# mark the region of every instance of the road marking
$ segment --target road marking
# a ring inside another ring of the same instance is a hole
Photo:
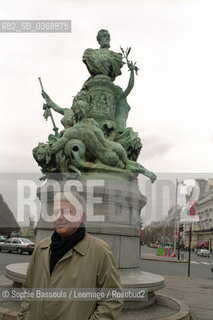
[[[211,263],[205,262],[203,262],[191,261],[192,264],[198,264],[211,265]]]

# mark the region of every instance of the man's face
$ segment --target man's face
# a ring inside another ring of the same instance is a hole
[[[53,218],[54,226],[55,231],[60,235],[62,239],[68,237],[74,233],[79,227],[84,217],[84,213],[82,212],[78,212],[74,206],[71,202],[64,200],[62,200],[55,203],[54,206]]]
[[[110,46],[110,37],[109,33],[105,32],[106,33],[102,33],[100,39],[99,38],[99,43],[101,46],[101,47],[105,48],[109,48]]]

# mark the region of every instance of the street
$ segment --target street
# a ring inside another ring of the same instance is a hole
[[[3,271],[4,271],[5,266],[9,264],[23,262],[29,262],[29,261],[31,257],[32,256],[27,253],[19,254],[16,253],[0,252],[0,272]]]
[[[160,261],[142,260],[141,258],[140,262],[140,266],[142,270],[147,272],[151,272],[162,275],[169,275],[182,276],[187,277],[188,273],[188,263],[175,263]],[[193,251],[191,254],[191,277],[204,279],[208,279],[213,281],[213,275],[210,269],[210,266],[213,262],[213,258],[212,254],[209,258],[198,257]],[[0,271],[3,271],[6,265],[14,263],[23,262],[29,262],[31,257],[28,253],[20,254],[14,253],[0,252]],[[156,249],[147,247],[148,246],[141,246],[141,254],[145,253],[149,253],[156,254]],[[184,259],[188,260],[188,252],[180,252],[184,254]]]
[[[160,275],[167,275],[182,276],[187,277],[188,273],[188,263],[176,263],[160,261],[140,260],[140,266],[143,271],[151,272],[156,273]],[[193,252],[191,252],[191,277],[204,279],[208,279],[213,281],[213,274],[210,269],[211,263],[213,263],[213,257],[211,254],[210,258],[199,257]],[[141,254],[143,257],[143,253],[151,253],[156,255],[156,249],[147,247],[148,246],[141,246]],[[184,259],[188,261],[188,252],[180,252],[184,254]]]

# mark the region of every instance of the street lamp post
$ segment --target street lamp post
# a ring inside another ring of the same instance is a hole
[[[176,183],[175,200],[175,224],[174,241],[174,252],[176,256],[176,243],[178,246],[178,260],[180,260],[180,232],[179,228],[180,218],[177,222],[177,207],[178,191],[178,185],[180,184],[184,186],[185,186],[184,182],[182,181],[178,181],[177,177],[176,179]],[[179,239],[178,240],[178,241],[175,240]],[[177,230],[178,227],[178,232]]]
[[[188,277],[190,277],[190,273],[191,259],[191,248],[192,234],[192,222],[190,222],[189,238],[189,245],[188,250],[189,250],[188,265]]]
[[[174,252],[176,256],[176,239],[177,233],[176,235],[177,223],[177,203],[178,189],[178,185],[179,183],[177,177],[176,180],[176,184],[175,199],[175,224],[174,239]]]

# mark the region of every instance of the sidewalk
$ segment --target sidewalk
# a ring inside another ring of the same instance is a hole
[[[170,255],[170,257],[164,256],[157,256],[156,253],[142,253],[141,255],[141,259],[145,260],[162,261],[168,262],[181,263],[186,263],[189,261],[185,260],[178,260],[177,257],[172,258]],[[213,320],[213,318],[211,319]]]
[[[172,297],[176,298],[184,302],[189,308],[191,316],[193,320],[213,320],[213,275],[212,277],[212,281],[206,280],[207,279],[190,278],[178,276],[164,276],[165,280],[165,287],[161,290],[157,292]]]
[[[179,276],[168,276],[164,275],[165,281],[165,287],[158,292],[166,295],[172,297],[176,298],[182,301],[188,306],[190,310],[190,314],[193,320],[213,320],[213,273],[212,275],[212,281],[204,279],[183,277]],[[148,260],[168,262],[175,263],[187,263],[187,260],[177,260],[177,257],[174,258],[161,256],[157,256],[155,251],[155,253],[141,253],[141,259]]]
[[[211,281],[203,279],[181,277],[175,276],[164,276],[165,280],[165,287],[157,292],[157,293],[166,295],[177,299],[182,301],[189,307],[192,320],[213,320],[213,276]],[[16,311],[20,308],[18,303],[6,303],[0,302],[0,320],[2,315],[1,311],[7,310],[8,315],[2,319],[9,320],[14,320],[16,319],[14,311]],[[8,287],[12,285],[12,281],[5,278],[3,271],[0,275],[0,287]]]

